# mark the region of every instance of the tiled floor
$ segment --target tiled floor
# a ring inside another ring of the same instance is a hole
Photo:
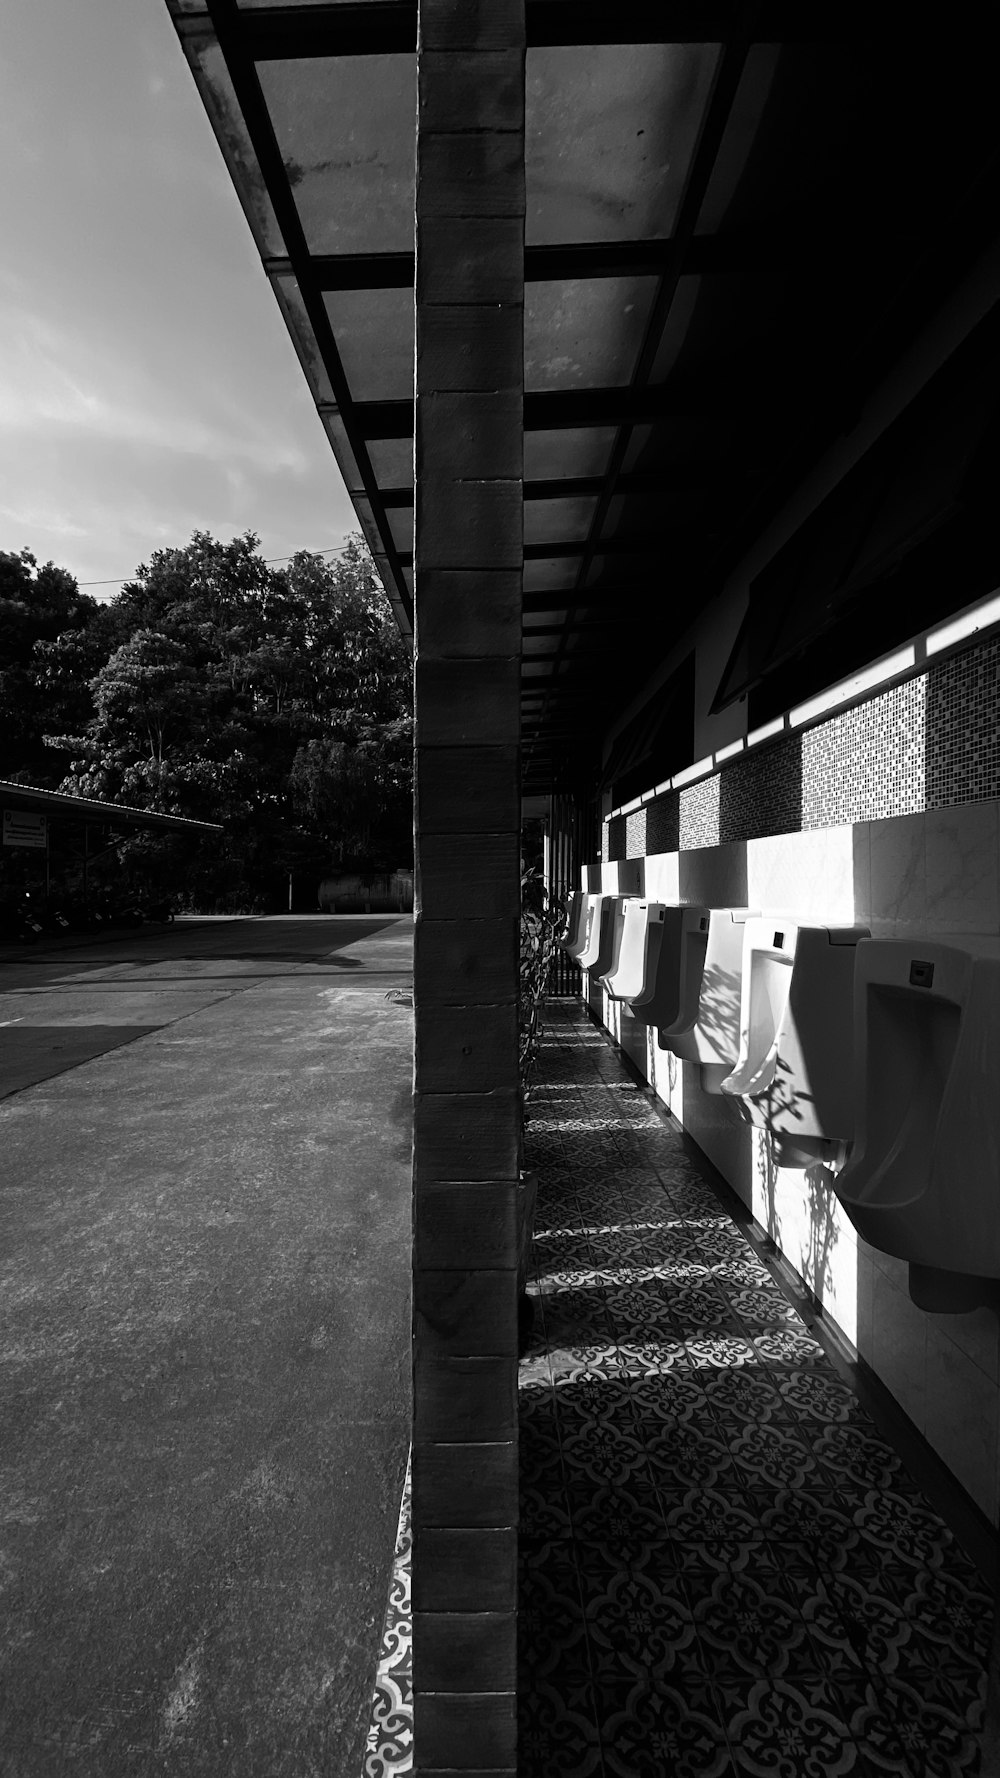
[[[408,1463],[404,1482],[391,1582],[376,1677],[362,1778],[390,1778],[412,1771],[413,1719],[412,1686],[412,1622],[410,1596],[411,1523],[410,1518],[410,1467]]]
[[[595,1773],[605,1778],[821,1778],[842,1774],[943,1778],[977,1771],[992,1603],[978,1573],[877,1430],[694,1162],[676,1125],[661,1117],[575,1002],[551,1005],[529,1130],[529,1161],[540,1174],[535,1250],[536,1338],[520,1370],[522,1474],[519,1773],[525,1778]]]

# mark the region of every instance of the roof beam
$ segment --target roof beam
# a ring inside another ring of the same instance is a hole
[[[523,559],[526,563],[536,561],[577,561],[587,555],[601,558],[619,556],[661,558],[666,548],[674,549],[679,545],[687,546],[704,534],[691,525],[662,527],[660,532],[634,535],[627,532],[622,535],[598,539],[596,543],[580,540],[530,543],[523,546]],[[405,568],[412,565],[412,552],[398,550],[398,559]],[[564,589],[575,605],[580,602],[580,592]]]
[[[692,392],[683,391],[676,377],[669,384],[615,388],[526,392],[524,399],[525,431],[569,429],[623,425],[628,426],[670,417],[688,418],[705,413],[704,403],[696,404]],[[364,439],[403,439],[413,435],[413,402],[409,399],[354,403],[353,412]]]
[[[577,243],[548,246],[530,246],[525,249],[525,278],[528,283],[634,276],[662,276],[671,264],[674,246],[671,240]],[[414,280],[414,255],[408,251],[361,254],[313,255],[309,264],[317,287],[326,292],[372,289],[413,289]],[[685,272],[702,274],[722,271],[732,263],[732,250],[716,236],[698,236],[685,260]],[[287,275],[292,268],[288,259],[273,257],[264,262],[270,276]]]
[[[574,619],[571,623],[572,633],[604,633],[621,625],[621,617],[620,612],[615,615],[609,613],[606,617],[594,619]],[[533,626],[524,630],[524,640],[539,638],[545,638],[562,635],[564,631],[563,624]],[[525,652],[524,659],[537,658]]]
[[[637,585],[633,582],[578,588],[573,587],[524,593],[522,609],[525,615],[547,611],[585,611],[589,614],[606,611],[618,623],[622,622],[622,610],[635,609]]]
[[[417,38],[417,0],[335,0],[334,4],[269,5],[246,10],[241,24],[249,53],[258,61],[364,55],[415,54]],[[602,0],[528,0],[526,7],[527,47],[631,44],[724,42],[735,29],[739,10],[731,3],[699,4],[697,0],[620,0],[613,6]],[[779,3],[763,8],[755,30],[759,41],[780,41],[789,37],[815,38],[818,28],[805,26],[793,5]],[[181,14],[190,27],[200,14]],[[824,15],[820,26],[829,29],[830,19]]]
[[[687,543],[699,533],[696,527],[676,524],[662,527],[656,532],[633,534],[627,531],[622,535],[600,538],[593,545],[584,540],[541,542],[524,545],[523,554],[525,562],[548,560],[569,560],[582,558],[589,549],[594,556],[637,555],[662,556],[667,547],[675,547],[680,537]]]
[[[705,487],[720,473],[717,465],[693,463],[671,465],[661,469],[620,475],[617,485],[617,494],[658,496],[671,491]],[[558,478],[549,480],[525,482],[523,492],[524,501],[541,502],[562,499],[576,499],[598,497],[604,487],[604,478],[599,476]],[[381,489],[382,503],[388,509],[410,508],[414,501],[414,490],[412,486]]]
[[[659,495],[672,490],[685,490],[706,485],[719,474],[719,466],[693,461],[670,465],[659,470],[641,471],[622,474],[618,479],[617,492],[622,495]],[[604,485],[604,476],[558,478],[526,482],[524,486],[525,501],[548,501],[556,499],[593,497],[600,494]]]

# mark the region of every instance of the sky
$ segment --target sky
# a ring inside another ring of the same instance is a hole
[[[85,583],[119,582],[158,549],[184,545],[198,528],[225,540],[250,528],[259,535],[267,558],[336,545],[359,527],[163,0],[3,0],[0,119],[0,551],[30,549],[41,563],[51,559]],[[97,597],[113,596],[116,586],[89,585]]]

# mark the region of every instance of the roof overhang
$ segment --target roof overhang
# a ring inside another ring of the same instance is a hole
[[[808,7],[527,0],[524,583],[522,715],[526,790],[557,788],[595,765],[598,738],[712,598],[804,472],[852,422],[862,398],[995,235],[1000,189],[989,58],[971,55],[962,34],[873,32],[870,13],[837,12],[837,33],[817,42]],[[412,629],[414,112],[417,8],[408,0],[312,0],[305,4],[167,0],[346,484],[402,631]]]

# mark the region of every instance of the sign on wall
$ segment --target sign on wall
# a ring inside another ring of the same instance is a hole
[[[3,813],[3,846],[8,847],[22,847],[46,849],[48,842],[47,816],[5,809]]]

